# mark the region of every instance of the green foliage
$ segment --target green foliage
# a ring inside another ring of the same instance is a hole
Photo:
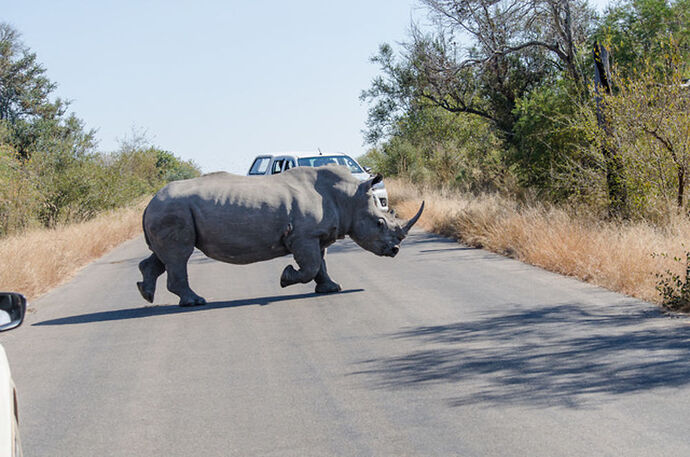
[[[690,252],[685,251],[685,260],[675,256],[672,260],[682,266],[685,274],[679,274],[674,272],[669,269],[662,273],[656,273],[657,282],[656,289],[661,296],[663,306],[673,311],[690,311]],[[666,258],[670,258],[667,253],[652,255]]]
[[[199,167],[191,161],[182,161],[169,151],[156,150],[156,165],[160,178],[165,182],[180,180],[189,179],[199,176]]]
[[[380,46],[377,54],[371,58],[371,62],[380,65],[382,74],[374,78],[370,88],[361,92],[360,100],[373,102],[369,109],[366,124],[365,138],[368,143],[374,144],[385,138],[395,135],[396,126],[400,118],[414,110],[415,91],[417,86],[416,80],[417,76],[413,66],[409,60],[401,59],[396,59],[393,49],[389,44],[385,43]]]
[[[10,233],[39,224],[50,227],[56,224],[89,219],[101,211],[127,205],[139,196],[153,193],[170,180],[183,179],[199,176],[201,171],[192,163],[183,161],[170,153],[152,146],[134,148],[124,147],[112,154],[92,152],[85,153],[69,148],[36,151],[29,160],[23,160],[6,147],[0,155],[0,215],[6,216],[0,226],[0,234]]]
[[[364,165],[372,168],[375,172],[383,174],[385,176],[410,176],[412,170],[416,170],[418,167],[417,163],[420,156],[416,148],[408,141],[398,137],[395,137],[381,147],[375,147],[371,149],[363,156],[359,158],[360,162]]]
[[[19,33],[8,24],[0,22],[0,121],[14,126],[7,140],[11,143],[18,154],[23,157],[28,157],[34,149],[35,143],[40,136],[46,122],[54,122],[59,124],[59,120],[65,113],[68,104],[59,99],[50,100],[50,96],[57,86],[45,76],[46,70],[37,60],[35,53],[31,53],[27,47],[21,42]]]
[[[495,189],[504,185],[508,170],[503,165],[501,156],[502,142],[491,128],[488,122],[482,119],[455,115],[438,107],[427,105],[400,119],[397,125],[398,134],[379,146],[370,149],[368,153],[360,159],[366,165],[387,176],[394,175],[402,175],[420,181],[447,186],[453,186],[468,190],[484,190]]]
[[[513,136],[515,102],[546,82],[564,78],[573,81],[580,92],[584,91],[586,78],[582,65],[585,43],[594,24],[594,13],[585,0],[516,0],[420,0],[426,7],[430,19],[435,27],[426,32],[413,24],[408,40],[402,44],[403,52],[397,57],[391,45],[383,44],[372,61],[380,65],[381,74],[373,80],[370,88],[362,93],[361,99],[372,102],[367,123],[366,140],[373,144],[397,134],[397,124],[403,118],[430,104],[452,113],[481,117],[490,122],[497,133],[510,143]]]
[[[608,10],[596,35],[597,39],[607,43],[610,48],[620,72],[625,77],[631,76],[642,62],[649,61],[663,61],[666,53],[663,48],[671,39],[677,43],[678,47],[686,62],[690,53],[690,0],[628,0],[617,4]]]
[[[141,195],[154,193],[167,182],[172,180],[192,178],[200,175],[200,171],[193,163],[182,161],[171,153],[149,145],[138,146],[122,145],[119,151],[111,154],[94,153],[81,156],[73,154],[67,151],[62,154],[37,152],[27,164],[39,183],[43,198],[43,205],[38,218],[44,225],[51,226],[57,223],[87,219],[104,210],[120,207],[128,204]]]
[[[513,165],[519,181],[523,186],[538,189],[543,196],[555,201],[576,200],[592,204],[606,192],[603,176],[604,162],[597,148],[592,148],[592,142],[599,133],[591,106],[584,105],[571,80],[562,79],[532,91],[526,96],[518,100],[514,113],[516,118],[514,147],[508,154],[509,162]],[[598,130],[593,134],[592,129]]]
[[[35,216],[40,209],[40,194],[35,183],[17,158],[15,151],[0,142],[0,235],[10,232],[16,232],[29,228],[36,223]]]
[[[679,210],[686,206],[687,182],[690,175],[690,89],[684,81],[683,76],[689,66],[679,46],[672,42],[659,45],[659,50],[665,55],[663,60],[646,60],[626,76],[622,76],[620,71],[614,71],[618,89],[616,94],[604,98],[605,112],[611,128],[610,141],[616,146],[625,163],[626,175],[632,195],[631,201],[638,212],[649,213],[653,208],[674,203]]]
[[[443,185],[453,184],[469,190],[511,189],[514,179],[521,188],[547,199],[592,207],[597,214],[614,214],[611,209],[620,205],[622,216],[661,218],[673,199],[685,208],[690,161],[688,132],[690,57],[690,0],[621,0],[599,19],[585,2],[574,0],[505,1],[483,0],[420,0],[436,28],[424,32],[414,25],[399,54],[390,45],[382,45],[373,60],[382,70],[360,97],[371,104],[365,137],[373,146],[364,160],[385,174],[398,174]],[[592,44],[596,41],[610,44],[614,62],[613,94],[604,97],[604,123],[597,122]]]

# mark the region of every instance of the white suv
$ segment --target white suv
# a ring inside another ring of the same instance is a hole
[[[299,166],[308,166],[315,167],[334,164],[347,166],[355,177],[363,181],[370,178],[369,170],[361,166],[351,157],[342,153],[336,153],[326,154],[318,152],[304,153],[306,152],[290,152],[273,155],[261,155],[256,157],[252,164],[248,173],[249,176],[277,174],[292,168]],[[383,182],[379,182],[372,189],[376,205],[384,211],[388,211],[388,196]]]
[[[0,456],[21,457],[22,453],[18,425],[17,395],[6,354],[2,345],[0,345]],[[21,294],[0,292],[0,332],[14,329],[22,324],[25,314],[27,305],[26,300]]]

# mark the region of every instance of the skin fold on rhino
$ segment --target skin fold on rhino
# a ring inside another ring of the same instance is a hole
[[[167,289],[180,297],[179,306],[203,305],[206,301],[188,286],[187,262],[196,247],[211,259],[234,264],[247,264],[292,254],[298,268],[289,265],[283,270],[280,280],[281,287],[315,281],[317,293],[339,292],[342,288],[329,277],[324,257],[326,248],[347,235],[361,247],[377,255],[394,257],[398,253],[400,244],[423,211],[424,202],[415,217],[403,224],[390,214],[375,207],[371,188],[383,178],[379,175],[361,183],[343,166],[298,167],[277,175],[249,177],[220,172],[188,180],[172,182],[158,192],[144,210],[143,227],[146,240],[152,254],[138,265],[144,279],[136,284],[144,299],[153,302],[157,277],[167,271]]]

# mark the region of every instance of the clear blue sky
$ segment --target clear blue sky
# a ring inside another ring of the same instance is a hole
[[[421,15],[415,0],[283,1],[256,0],[252,1],[64,1],[0,0],[0,21],[9,22],[22,33],[23,41],[35,52],[48,71],[49,78],[59,84],[57,95],[73,101],[71,108],[90,128],[96,128],[101,151],[117,150],[118,140],[130,134],[133,128],[146,129],[154,144],[200,165],[205,172],[221,170],[245,174],[255,154],[275,151],[306,150],[342,151],[357,156],[365,152],[362,136],[367,107],[357,99],[378,71],[369,61],[380,43],[404,41],[412,17]]]

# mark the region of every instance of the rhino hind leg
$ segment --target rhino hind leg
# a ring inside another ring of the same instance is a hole
[[[137,282],[137,286],[140,293],[145,300],[151,303],[153,302],[155,291],[157,278],[165,271],[165,267],[154,252],[153,254],[139,263],[139,269],[143,277],[143,281]]]
[[[342,290],[340,285],[332,280],[327,273],[327,269],[325,259],[325,249],[321,251],[321,266],[319,271],[314,279],[316,283],[315,293],[331,293],[338,292]]]
[[[168,290],[176,295],[180,298],[179,303],[181,307],[206,305],[206,301],[204,298],[198,295],[189,287],[187,271],[187,258],[182,262],[174,262],[166,265],[166,269],[168,274],[167,281],[167,286]]]
[[[196,306],[206,304],[205,299],[194,293],[189,286],[188,279],[187,263],[194,250],[196,235],[193,219],[189,210],[171,207],[166,214],[159,217],[147,214],[146,228],[151,249],[163,264],[167,275],[167,289],[172,293],[179,296],[179,306]]]

